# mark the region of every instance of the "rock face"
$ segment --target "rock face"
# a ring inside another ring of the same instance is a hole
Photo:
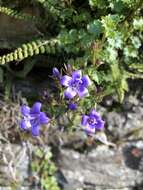
[[[100,146],[96,149],[92,150],[91,152],[86,155],[82,155],[72,150],[63,149],[60,153],[59,164],[60,170],[65,179],[67,183],[63,183],[64,189],[69,190],[81,188],[92,190],[98,189],[102,190],[103,189],[122,189],[127,187],[131,189],[137,185],[142,183],[143,177],[143,142],[139,142],[137,143],[126,144],[116,149],[110,149],[106,146]]]
[[[29,160],[26,147],[22,147],[18,145],[12,144],[2,144],[4,145],[0,145],[0,182],[1,186],[5,186],[7,187],[11,185],[12,183],[17,182],[23,185],[27,185],[28,174]]]
[[[127,97],[126,98],[123,105],[121,110],[117,112],[118,111],[107,111],[105,108],[105,118],[106,122],[108,125],[108,130],[113,134],[111,135],[115,138],[120,140],[121,139],[126,138],[130,135],[130,139],[135,139],[142,138],[143,134],[143,104],[141,100],[142,99],[138,99],[134,96],[131,95]]]
[[[57,180],[64,190],[75,190],[79,189],[94,190],[101,190],[105,189],[110,190],[126,189],[133,190],[136,186],[140,187],[143,182],[143,144],[142,140],[137,142],[127,143],[118,147],[119,148],[112,149],[104,145],[101,145],[91,151],[87,154],[81,154],[78,152],[71,149],[62,148],[59,152],[59,154],[56,161],[59,171],[57,174]],[[2,190],[8,190],[10,185],[16,180],[21,185],[20,190],[35,189],[37,187],[30,187],[30,183],[28,179],[30,178],[29,170],[30,158],[29,152],[26,146],[14,145],[6,144],[1,146],[0,155],[1,153],[0,168],[0,184]]]
[[[0,46],[1,50],[3,48],[9,49],[10,48],[14,48],[20,45],[25,42],[27,42],[39,36],[39,32],[34,23],[35,22],[20,20],[16,19],[6,15],[2,13],[0,13],[0,21],[1,25],[0,30]],[[32,9],[31,11],[33,11]],[[25,12],[27,12],[26,10]]]

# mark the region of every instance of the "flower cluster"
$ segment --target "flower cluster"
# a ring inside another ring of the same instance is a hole
[[[68,109],[72,110],[73,111],[77,110],[78,105],[77,102],[74,102],[75,99],[79,101],[81,97],[82,98],[88,95],[89,93],[88,88],[91,84],[92,83],[90,79],[87,75],[82,76],[82,74],[81,70],[74,71],[69,75],[64,75],[63,77],[57,68],[53,68],[53,77],[57,80],[58,80],[60,85],[66,87],[64,94],[65,99],[68,101]],[[23,105],[21,107],[22,120],[20,126],[23,129],[28,131],[30,130],[31,131],[33,136],[37,136],[39,135],[40,127],[41,125],[48,124],[50,119],[47,117],[45,113],[40,111],[41,109],[41,104],[40,102],[36,102],[31,109],[29,106]],[[92,109],[90,113],[87,115],[82,115],[81,124],[82,125],[84,130],[87,134],[88,135],[93,135],[96,131],[101,130],[104,128],[104,122],[101,118],[98,112],[94,109]]]

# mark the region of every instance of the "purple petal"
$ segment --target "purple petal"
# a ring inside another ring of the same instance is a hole
[[[89,135],[95,133],[96,129],[95,130],[95,126],[90,126],[89,123],[86,127],[85,129],[84,127],[85,132]]]
[[[22,120],[20,124],[20,128],[26,130],[30,128],[31,128],[31,124],[29,120],[23,119]]]
[[[69,109],[72,110],[76,110],[77,108],[77,104],[73,103],[69,103],[68,106]]]
[[[76,70],[78,71],[74,71],[72,74],[72,77],[74,80],[78,78],[81,78],[82,75],[81,70]]]
[[[40,121],[40,124],[47,124],[49,121],[49,119],[44,112],[41,112],[39,117]]]
[[[77,93],[73,88],[69,87],[65,90],[64,94],[65,98],[70,99],[71,99],[76,96]]]
[[[96,125],[96,129],[99,130],[103,129],[104,127],[105,122],[103,120],[99,120],[97,124]]]
[[[100,114],[94,109],[92,109],[90,113],[90,116],[93,116],[100,117]]]
[[[30,111],[30,107],[25,105],[22,105],[21,108],[21,112],[23,116],[25,116],[29,115]]]
[[[78,94],[80,98],[81,98],[87,95],[88,93],[88,89],[82,86],[82,88],[81,86],[78,90]]]
[[[64,86],[68,87],[70,82],[72,79],[72,78],[66,75],[62,77],[61,80],[61,84]]]
[[[89,75],[86,75],[82,77],[83,84],[86,88],[87,87],[90,85],[91,85],[91,81],[89,77],[87,76]]]
[[[40,134],[40,127],[36,125],[37,126],[32,126],[32,131],[31,131],[33,136],[39,136]]]
[[[61,77],[61,75],[59,71],[55,66],[53,69],[53,76],[59,78]]]
[[[30,114],[39,114],[40,112],[40,111],[42,104],[40,102],[36,102],[33,106],[30,111]]]
[[[83,115],[82,118],[81,124],[84,126],[86,126],[88,123],[89,116],[85,115]]]

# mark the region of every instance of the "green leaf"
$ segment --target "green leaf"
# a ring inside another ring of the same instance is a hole
[[[98,73],[95,71],[93,71],[90,76],[91,76],[92,80],[96,82],[98,84],[100,84],[100,79],[99,81]]]
[[[95,37],[99,37],[99,36],[103,31],[102,23],[98,20],[94,20],[93,22],[87,25],[87,29],[89,33],[94,35]]]

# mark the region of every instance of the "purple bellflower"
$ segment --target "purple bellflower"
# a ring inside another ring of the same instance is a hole
[[[81,124],[85,127],[84,128],[85,132],[89,135],[94,134],[96,130],[100,130],[104,128],[104,122],[97,111],[94,109],[87,115],[83,115],[82,118]]]
[[[61,77],[61,75],[59,71],[55,66],[53,69],[53,76],[57,78],[58,79],[62,78]]]
[[[41,107],[42,104],[40,102],[36,102],[31,109],[29,106],[23,105],[22,104],[21,109],[22,117],[23,117],[21,122],[20,125],[21,128],[28,131],[31,130],[33,136],[38,136],[39,134],[39,130],[41,125],[47,124],[49,122],[49,118],[47,117],[45,113],[40,111]]]
[[[81,70],[78,70],[73,72],[71,77],[67,75],[66,75],[62,77],[61,78],[61,84],[66,87],[67,87],[67,88],[64,93],[65,98],[70,99],[74,98],[77,95],[81,98],[87,95],[88,94],[88,90],[87,88],[90,84],[91,86],[91,81],[87,75],[82,76]]]
[[[68,104],[68,108],[73,111],[77,109],[77,104],[76,103],[72,103],[72,102]]]

